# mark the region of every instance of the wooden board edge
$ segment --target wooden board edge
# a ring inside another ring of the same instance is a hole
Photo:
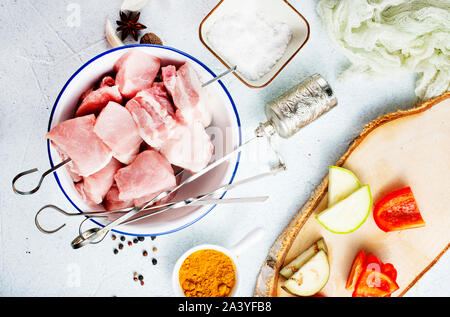
[[[267,297],[276,296],[278,277],[278,272],[294,240],[299,232],[327,191],[328,183],[328,173],[313,191],[307,202],[301,207],[278,237],[272,246],[263,264],[257,277],[254,293],[254,297]],[[353,140],[345,154],[336,162],[335,166],[342,166],[350,155],[364,139],[368,135],[377,128],[391,121],[408,116],[418,114],[427,110],[444,100],[450,97],[450,92],[447,92],[442,95],[432,99],[414,108],[399,111],[387,114],[376,119],[365,126],[361,134]],[[449,245],[423,270],[412,281],[399,296],[403,296],[441,257],[447,250],[448,250]]]

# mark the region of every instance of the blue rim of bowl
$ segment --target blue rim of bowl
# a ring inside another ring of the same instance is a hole
[[[182,51],[171,47],[145,44],[134,44],[119,47],[104,52],[91,59],[79,68],[68,80],[63,87],[54,104],[49,118],[48,131],[50,131],[54,113],[58,105],[59,100],[69,84],[83,69],[96,60],[103,56],[119,50],[135,47],[153,47],[173,51],[182,55],[197,63],[201,66],[214,77],[216,77],[215,73],[210,70],[207,66],[194,57]],[[146,234],[139,234],[121,231],[114,229],[110,230],[120,234],[134,236],[155,236],[169,234],[183,229],[195,223],[212,211],[217,206],[216,204],[212,206],[205,212],[197,218],[180,227],[165,232]],[[242,135],[240,119],[236,106],[230,94],[222,82],[219,79],[218,82],[228,97],[233,109],[237,122],[239,134],[239,146],[242,145]],[[65,196],[74,207],[81,213],[83,212],[70,198],[64,189],[60,181],[56,171],[53,174],[58,185]],[[239,151],[236,162],[229,184],[233,182],[239,165],[241,153]],[[47,139],[47,149],[51,167],[54,167],[50,149],[50,141]],[[93,219],[89,219],[93,222],[101,227],[105,226]],[[227,192],[226,190],[219,198],[223,198]]]

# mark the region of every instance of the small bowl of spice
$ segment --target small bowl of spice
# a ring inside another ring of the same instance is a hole
[[[305,18],[286,0],[222,0],[205,18],[200,25],[200,41],[229,69],[236,67],[235,76],[247,86],[253,88],[261,88],[267,86],[305,45],[309,38],[309,25]]]
[[[190,249],[179,258],[174,267],[172,278],[173,289],[176,296],[183,297],[230,297],[236,295],[240,282],[240,278],[238,260],[238,256],[243,253],[246,249],[261,239],[264,235],[263,229],[257,228],[246,236],[239,242],[235,245],[229,248],[225,248],[221,246],[209,244],[200,245]]]

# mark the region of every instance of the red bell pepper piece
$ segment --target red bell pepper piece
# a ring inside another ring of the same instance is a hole
[[[383,264],[375,255],[371,254],[365,255],[361,249],[353,262],[347,282],[346,289],[350,290],[354,288],[352,296],[355,297],[390,297],[391,293],[399,288],[396,282],[397,272],[393,265],[389,263]]]
[[[364,269],[365,260],[366,256],[363,250],[360,250],[353,262],[352,265],[347,281],[345,288],[348,290],[353,290],[356,284],[359,277]]]
[[[373,270],[365,270],[361,275],[357,283],[354,291],[352,295],[354,297],[387,297],[399,288],[396,282],[390,278],[387,274]]]
[[[410,187],[406,187],[392,192],[384,196],[374,207],[373,216],[378,227],[385,232],[424,227],[425,223],[421,215],[416,202],[414,196]]]
[[[397,271],[394,266],[390,263],[387,263],[383,264],[383,269],[382,269],[385,274],[389,276],[392,280],[396,281],[397,275]]]
[[[365,265],[364,269],[367,270],[375,271],[380,272],[382,271],[383,264],[376,256],[372,254],[368,254],[366,257]]]

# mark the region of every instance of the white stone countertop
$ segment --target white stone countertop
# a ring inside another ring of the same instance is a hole
[[[0,4],[0,33],[2,41],[0,48],[0,160],[2,167],[0,186],[0,296],[172,296],[171,277],[173,265],[179,256],[195,245],[209,243],[230,246],[255,227],[264,227],[265,238],[240,257],[243,280],[237,296],[252,296],[259,270],[273,242],[327,172],[327,168],[345,152],[351,140],[359,134],[365,125],[379,116],[396,110],[410,108],[414,101],[414,74],[370,80],[362,77],[340,82],[337,77],[348,61],[335,49],[321,27],[316,11],[317,0],[289,0],[311,24],[311,34],[309,42],[272,83],[264,89],[248,89],[232,75],[223,80],[237,105],[243,129],[244,140],[251,136],[256,125],[265,119],[263,108],[265,103],[275,98],[310,75],[320,73],[332,84],[339,101],[338,107],[302,130],[291,139],[278,142],[289,169],[270,181],[263,181],[237,189],[232,196],[271,194],[265,204],[257,204],[220,206],[192,226],[172,234],[158,237],[153,241],[149,238],[135,246],[125,248],[115,256],[112,251],[119,243],[108,237],[99,245],[73,250],[68,244],[76,233],[80,218],[59,219],[54,221],[66,220],[68,226],[54,235],[43,235],[34,226],[34,215],[41,206],[50,203],[75,211],[63,195],[51,175],[37,194],[25,197],[16,195],[11,190],[11,180],[18,172],[35,167],[45,170],[49,166],[45,137],[51,108],[61,88],[74,71],[91,58],[110,48],[104,38],[105,18],[116,21],[122,0],[38,0],[3,0]],[[196,57],[218,74],[225,68],[201,43],[198,36],[198,25],[219,0],[151,0],[142,12],[140,21],[161,37],[165,44],[187,52]],[[450,296],[450,257],[448,253],[408,292],[409,296]],[[254,164],[245,160],[244,154],[236,178],[249,176],[255,171]],[[131,279],[134,271],[144,274],[145,285],[141,286]],[[80,13],[79,25],[71,18],[78,9]],[[144,249],[148,250],[149,257],[141,256]],[[150,263],[153,257],[157,259],[157,266]],[[157,252],[150,251],[155,245]]]

